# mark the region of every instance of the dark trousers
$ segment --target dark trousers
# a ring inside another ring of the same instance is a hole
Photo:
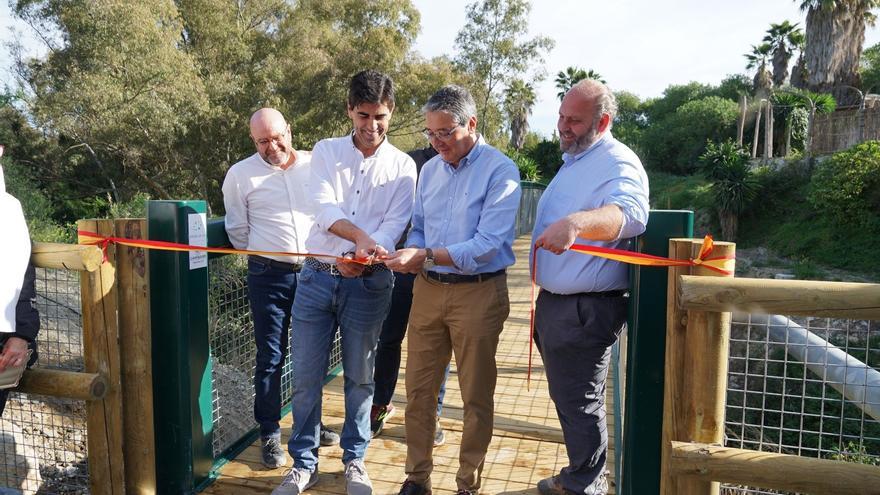
[[[586,294],[558,295],[541,290],[536,305],[535,326],[536,330],[535,341],[544,363],[551,397],[556,407],[569,459],[569,465],[560,471],[560,482],[565,488],[575,493],[604,494],[598,490],[598,480],[605,470],[608,442],[605,402],[606,379],[611,355],[611,347],[616,341],[626,320],[627,297],[604,297]]]
[[[247,279],[249,300],[254,326],[254,335],[257,349],[254,379],[254,417],[260,427],[261,437],[280,437],[281,397],[281,382],[282,370],[288,351],[288,331],[290,326],[292,305],[297,285],[297,273],[269,265],[249,258]]]
[[[379,339],[374,374],[375,389],[373,404],[379,406],[390,404],[397,384],[401,360],[401,354],[402,342],[406,333],[413,297],[413,286],[416,274],[395,273],[395,281],[389,313],[384,322]],[[437,416],[441,415],[446,381],[444,377],[439,394]],[[449,365],[446,369],[446,378],[449,374]]]

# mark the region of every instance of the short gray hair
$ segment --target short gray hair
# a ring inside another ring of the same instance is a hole
[[[472,96],[468,90],[460,86],[454,85],[447,85],[442,88],[433,94],[422,108],[422,113],[433,112],[444,112],[449,114],[455,119],[458,124],[463,125],[467,123],[470,118],[476,115],[476,105]]]
[[[607,113],[610,117],[609,130],[617,115],[618,107],[616,98],[612,90],[605,84],[599,81],[592,79],[583,79],[574,85],[571,89],[579,92],[584,96],[588,98],[592,97],[595,98],[596,107],[595,111],[594,120],[596,123],[600,120],[602,115]]]

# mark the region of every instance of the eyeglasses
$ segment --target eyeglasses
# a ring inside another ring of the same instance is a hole
[[[453,128],[446,130],[430,131],[432,130],[424,129],[422,132],[426,139],[430,140],[436,138],[445,141],[449,140],[454,133],[459,127],[463,127],[463,124],[456,124]]]

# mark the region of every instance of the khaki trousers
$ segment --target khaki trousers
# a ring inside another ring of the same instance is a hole
[[[458,489],[477,490],[480,486],[480,477],[493,430],[494,396],[497,373],[495,355],[501,330],[509,312],[509,303],[506,274],[480,282],[452,284],[443,284],[420,274],[414,284],[412,308],[409,319],[406,374],[405,379],[407,399],[405,418],[407,453],[406,472],[410,480],[430,488],[430,477],[433,467],[432,455],[438,394],[450,356],[454,352],[464,409],[464,422],[456,480]]]

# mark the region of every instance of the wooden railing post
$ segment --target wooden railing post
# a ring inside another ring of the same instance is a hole
[[[116,263],[118,287],[120,344],[122,360],[121,375],[123,408],[124,454],[126,493],[140,495],[156,494],[155,450],[150,313],[148,257],[144,249],[119,245],[116,249]],[[115,221],[116,236],[134,239],[146,239],[146,219],[120,219]]]
[[[101,400],[86,402],[88,437],[88,457],[90,494],[124,495],[123,436],[123,419],[121,387],[119,338],[114,264],[106,261],[95,271],[83,273],[81,279],[81,297],[83,309],[83,337],[84,371],[88,373],[98,373],[106,378],[108,387],[105,397]],[[83,220],[77,223],[79,229],[109,236],[114,235],[113,220]],[[108,261],[113,261],[116,250],[111,245],[107,250]]]
[[[682,267],[670,269],[667,303],[667,330],[665,376],[663,437],[662,442],[661,495],[713,495],[719,493],[719,483],[691,478],[674,476],[669,469],[672,441],[697,442],[720,445],[723,441],[724,427],[724,413],[729,347],[730,313],[695,311],[685,311],[679,308],[679,276],[689,274],[719,277],[719,273],[700,267]],[[678,259],[694,259],[699,253],[701,241],[689,239],[672,239],[670,243],[670,257]],[[736,247],[734,243],[716,242],[712,256],[733,256]]]

